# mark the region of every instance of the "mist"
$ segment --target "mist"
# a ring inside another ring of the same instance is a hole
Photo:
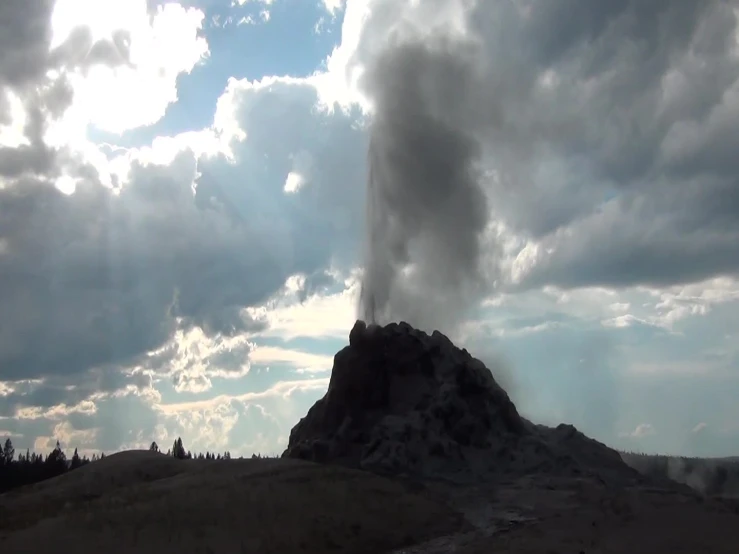
[[[391,44],[377,57],[365,76],[364,87],[375,105],[371,124],[366,197],[367,213],[363,275],[359,311],[361,320],[383,324],[392,321],[404,320],[419,328],[449,331],[455,327],[483,288],[481,273],[481,236],[488,222],[487,198],[480,184],[479,160],[481,149],[476,139],[466,131],[460,114],[475,76],[463,45],[441,38],[423,44],[411,42]]]

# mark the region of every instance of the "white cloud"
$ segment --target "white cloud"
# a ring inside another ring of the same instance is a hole
[[[701,422],[696,425],[692,430],[693,433],[698,433],[702,431],[708,427],[708,426],[705,422]]]
[[[329,13],[334,18],[338,12],[343,9],[344,5],[346,4],[347,0],[321,0],[324,7]]]
[[[72,138],[83,138],[88,124],[113,133],[153,124],[163,116],[168,105],[177,100],[176,79],[181,73],[188,73],[210,53],[206,39],[198,35],[205,17],[202,11],[172,3],[159,7],[153,17],[149,17],[146,0],[126,0],[88,1],[89,6],[82,6],[75,0],[60,0],[53,19],[55,42],[64,41],[76,25],[89,25],[94,37],[109,38],[114,30],[130,32],[130,40],[125,40],[130,63],[115,68],[96,64],[83,73],[75,72],[66,75],[74,91],[73,103],[62,119],[50,129],[46,139],[51,144],[68,144]]]
[[[203,392],[212,388],[212,378],[231,379],[241,378],[249,372],[251,365],[251,353],[256,346],[249,339],[249,335],[245,333],[230,337],[218,335],[210,337],[199,326],[186,329],[178,329],[170,340],[164,346],[147,354],[147,358],[153,362],[142,361],[143,367],[169,376],[173,381],[177,392]]]
[[[275,0],[232,0],[232,6],[243,6],[248,3],[260,3],[268,6],[274,3]]]
[[[237,26],[246,25],[255,25],[259,23],[265,23],[269,21],[271,17],[270,11],[266,10],[261,10],[257,18],[252,15],[243,16],[239,19],[236,24]],[[231,19],[232,18],[228,18],[224,24],[224,28]]]
[[[661,324],[670,328],[680,321],[690,316],[704,316],[715,306],[739,300],[739,281],[733,278],[719,277],[696,283],[680,286],[674,286],[656,290],[649,290],[650,294],[660,299],[655,308],[659,314],[658,319]]]
[[[47,452],[55,448],[57,440],[69,457],[76,447],[83,452],[94,448],[100,430],[96,428],[81,430],[76,429],[67,421],[63,421],[55,425],[50,436],[40,436],[36,437],[33,448],[37,452]]]
[[[254,318],[267,323],[268,327],[261,335],[266,336],[274,336],[289,340],[296,337],[333,338],[346,339],[351,328],[356,320],[356,310],[359,288],[359,283],[355,275],[344,281],[345,290],[332,294],[310,296],[302,302],[296,298],[295,293],[288,292],[275,298],[264,306],[248,308],[248,313]]]
[[[630,432],[621,434],[622,437],[626,437],[639,439],[654,435],[656,432],[654,428],[651,424],[647,423],[643,423],[636,426],[634,430]]]
[[[638,318],[630,314],[625,314],[612,318],[601,321],[605,327],[624,328],[632,326],[637,324],[646,325],[651,325],[651,323],[646,320]]]
[[[329,382],[329,378],[314,378],[309,379],[286,381],[280,381],[264,391],[250,392],[234,395],[221,395],[207,399],[194,401],[159,404],[156,408],[164,414],[172,414],[187,411],[207,409],[225,402],[229,402],[233,400],[249,403],[260,399],[279,398],[286,399],[298,391],[325,391]]]
[[[322,355],[278,347],[266,346],[258,346],[251,352],[250,357],[252,363],[268,365],[271,364],[287,364],[293,366],[297,373],[313,373],[326,372],[331,370],[333,363],[333,355]]]

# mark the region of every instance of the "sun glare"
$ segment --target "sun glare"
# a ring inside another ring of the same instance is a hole
[[[51,48],[55,48],[64,42],[75,28],[85,25],[91,29],[93,42],[110,37],[116,29],[131,29],[135,27],[140,13],[146,13],[146,0],[57,0],[52,16],[52,39]]]
[[[61,192],[66,195],[71,195],[75,192],[77,183],[75,179],[68,175],[63,175],[56,179],[55,184],[56,188]]]
[[[284,192],[289,194],[298,192],[304,183],[304,179],[299,173],[295,172],[289,172],[286,179],[284,186]]]

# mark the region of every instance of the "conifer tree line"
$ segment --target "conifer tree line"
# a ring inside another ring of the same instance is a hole
[[[16,453],[11,438],[6,438],[0,449],[0,494],[22,486],[35,483],[73,471],[89,463],[104,459],[106,453],[94,454],[89,458],[84,455],[80,457],[76,448],[71,458],[67,458],[58,440],[54,449],[45,456],[27,449],[25,453]],[[184,448],[182,438],[177,438],[171,448],[167,450],[166,455],[183,460],[231,460],[231,454],[228,450],[222,454],[209,452],[194,454]],[[162,454],[162,452],[156,442],[152,442],[148,450]],[[251,458],[261,458],[261,455],[254,454]]]
[[[231,460],[231,455],[229,451],[224,452],[223,455],[207,452],[205,454],[201,453],[193,455],[190,451],[185,449],[182,440],[179,436],[174,442],[172,448],[167,450],[166,455],[174,457],[178,459],[218,460]],[[152,442],[148,450],[160,453],[161,451],[156,442]]]

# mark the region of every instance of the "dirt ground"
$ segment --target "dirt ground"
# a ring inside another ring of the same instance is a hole
[[[61,544],[73,544],[77,551],[103,550],[107,553],[321,553],[326,552],[432,554],[437,552],[476,553],[632,553],[736,553],[739,543],[739,501],[703,498],[687,489],[616,489],[588,480],[521,479],[495,486],[463,488],[431,483],[416,485],[360,472],[289,460],[234,460],[223,462],[178,461],[144,453],[122,453],[49,481],[0,496],[0,542],[4,553],[45,553]]]

